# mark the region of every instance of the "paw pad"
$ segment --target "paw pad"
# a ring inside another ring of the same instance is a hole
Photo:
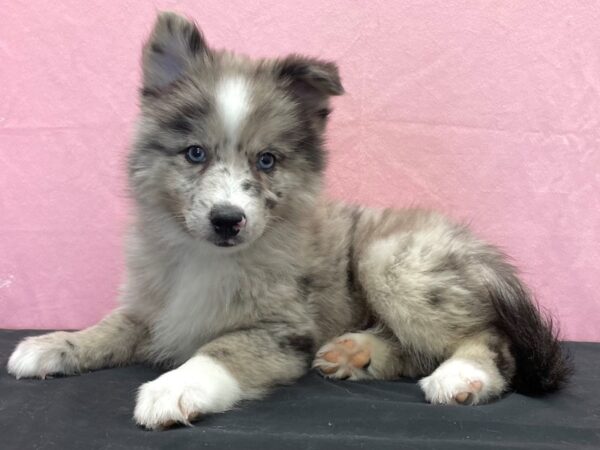
[[[367,345],[363,342],[359,342],[357,337],[343,336],[332,341],[324,346],[319,350],[313,363],[313,367],[329,377],[341,379],[355,379],[362,378],[371,361],[371,352]]]
[[[469,382],[470,391],[465,391],[457,393],[454,397],[454,399],[457,403],[466,405],[471,404],[474,400],[474,395],[479,393],[482,389],[483,385],[481,381],[477,380]]]

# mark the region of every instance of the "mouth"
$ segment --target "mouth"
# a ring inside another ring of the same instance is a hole
[[[227,248],[234,247],[242,243],[242,240],[238,238],[234,237],[229,237],[231,238],[214,238],[212,241],[213,244],[218,247]]]

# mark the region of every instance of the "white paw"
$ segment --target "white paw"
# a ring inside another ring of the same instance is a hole
[[[27,338],[20,342],[10,357],[7,366],[8,372],[18,379],[23,378],[44,378],[48,375],[55,374],[71,374],[78,371],[77,359],[74,350],[74,346],[68,338],[69,333],[65,332],[56,332],[45,335],[32,337]]]
[[[489,396],[489,378],[488,374],[474,363],[464,359],[454,358],[442,363],[431,375],[420,380],[419,384],[425,394],[426,400],[435,404],[469,404],[474,405],[486,400]]]
[[[155,380],[144,384],[140,387],[134,412],[134,420],[140,425],[153,430],[163,429],[178,423],[189,425],[194,420],[201,415],[226,411],[242,398],[241,389],[238,382],[225,367],[212,358],[204,355],[200,355],[192,358],[178,368],[163,374]]]

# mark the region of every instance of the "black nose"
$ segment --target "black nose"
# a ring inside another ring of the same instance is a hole
[[[220,236],[226,238],[233,237],[237,235],[241,229],[245,226],[246,220],[244,212],[239,208],[232,205],[219,205],[214,207],[213,207],[210,213],[210,220],[215,232]]]

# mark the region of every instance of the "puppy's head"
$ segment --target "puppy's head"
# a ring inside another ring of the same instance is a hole
[[[304,208],[310,208],[318,191],[325,160],[322,144],[322,136],[329,111],[329,97],[344,92],[334,63],[294,55],[280,60],[254,60],[209,48],[195,24],[170,12],[159,15],[151,35],[143,50],[143,84],[141,90],[141,118],[135,143],[129,162],[130,183],[136,200],[141,207],[172,221],[187,236],[221,247],[242,248],[264,235],[278,220],[300,216]]]

